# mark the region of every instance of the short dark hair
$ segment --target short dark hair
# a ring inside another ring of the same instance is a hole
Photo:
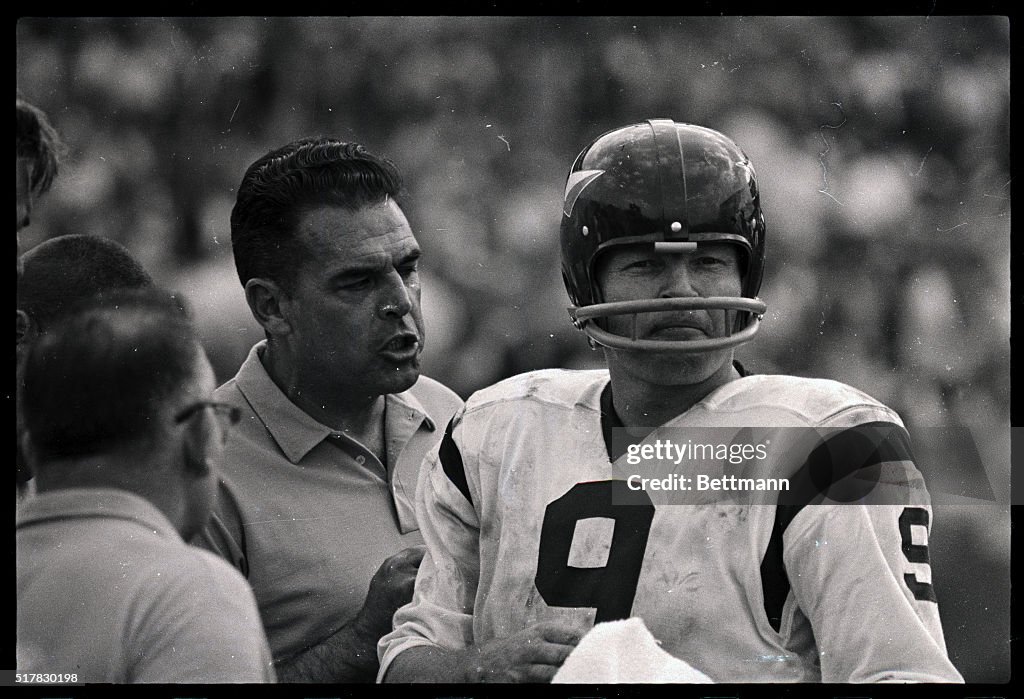
[[[43,111],[27,101],[19,94],[17,98],[17,158],[26,158],[32,162],[32,171],[29,185],[33,193],[39,195],[48,191],[54,179],[58,175],[59,164],[66,151],[65,145]]]
[[[120,445],[144,439],[164,428],[158,419],[161,410],[195,379],[198,355],[202,352],[185,300],[169,291],[154,289],[122,290],[83,301],[73,314],[64,317],[32,346],[26,359],[22,399],[25,424],[41,461],[89,456],[104,453]]]
[[[123,245],[112,240],[96,236],[72,234],[49,239],[22,255],[23,268],[18,280],[18,308],[28,314],[40,328],[47,327],[79,301],[102,292],[128,288],[146,288],[154,285],[151,277]]]
[[[401,197],[403,184],[399,171],[391,161],[373,154],[362,145],[329,137],[318,136],[302,138],[271,151],[250,165],[242,179],[231,215],[231,233],[234,258],[239,278],[243,286],[252,278],[268,278],[288,289],[294,285],[298,268],[304,260],[305,250],[294,234],[300,215],[314,206],[331,205],[351,210]]]

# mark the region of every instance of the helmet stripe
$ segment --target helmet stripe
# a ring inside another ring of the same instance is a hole
[[[672,237],[687,240],[690,229],[690,214],[687,204],[687,182],[683,148],[676,123],[668,119],[647,120],[653,131],[658,164],[657,173],[661,201],[662,233],[668,234],[668,221],[673,220],[681,224],[679,231],[673,230]]]
[[[598,177],[605,173],[603,170],[583,170],[570,173],[566,186],[564,198],[563,213],[566,217],[570,217],[573,208],[579,196],[586,187]]]

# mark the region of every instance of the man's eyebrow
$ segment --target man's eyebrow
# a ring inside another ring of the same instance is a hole
[[[369,259],[351,260],[343,262],[340,267],[330,274],[329,280],[337,280],[377,273],[386,268],[389,263],[383,256],[375,256]]]
[[[414,248],[401,258],[398,263],[400,265],[406,264],[417,261],[422,257],[422,250],[419,248]]]
[[[353,261],[346,263],[344,267],[331,274],[330,280],[340,280],[361,275],[378,273],[388,268],[391,261],[383,256],[378,257],[370,260]],[[422,251],[417,248],[410,251],[399,260],[395,266],[405,265],[417,261],[422,255]]]

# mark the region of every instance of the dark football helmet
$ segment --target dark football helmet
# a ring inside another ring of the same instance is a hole
[[[568,310],[574,324],[596,343],[614,348],[698,352],[728,348],[750,340],[756,333],[766,305],[757,298],[764,267],[765,228],[753,166],[732,139],[712,129],[665,119],[656,119],[619,128],[601,135],[579,154],[572,166],[566,183],[560,231],[563,279],[573,304]],[[666,298],[604,303],[594,276],[598,257],[615,245],[649,244],[664,252],[695,250],[700,242],[726,242],[739,246],[743,268],[742,297],[704,297]],[[694,340],[651,340],[609,333],[600,318],[612,315],[634,315],[640,313],[682,309],[725,309],[738,311],[735,330],[729,337]]]

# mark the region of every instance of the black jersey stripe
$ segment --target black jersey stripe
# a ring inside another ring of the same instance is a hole
[[[776,510],[772,533],[760,566],[760,573],[765,614],[771,626],[778,633],[780,629],[783,606],[790,590],[790,583],[783,563],[782,536],[788,523],[796,514],[791,515],[786,512],[791,506],[779,505]]]
[[[853,502],[853,498],[843,498],[843,491],[836,493],[829,488],[858,472],[864,473],[863,483],[869,485],[878,474],[872,470],[887,462],[913,460],[909,436],[904,428],[890,422],[873,422],[858,425],[834,434],[814,448],[805,462],[790,479],[790,490],[780,492],[770,539],[761,563],[760,568],[765,614],[773,629],[778,632],[781,626],[782,609],[790,589],[790,583],[783,562],[783,536],[788,526],[805,506],[828,495],[833,500]]]
[[[449,421],[439,448],[439,458],[444,472],[450,481],[464,496],[471,505],[473,501],[469,489],[461,453],[453,438],[454,417]]]
[[[619,450],[613,446],[613,429],[624,427],[613,406],[611,387],[610,381],[602,391],[600,398],[600,407],[601,413],[600,418],[602,433],[609,459],[613,463],[628,450],[629,443],[618,444]],[[622,442],[628,442],[624,438]]]

